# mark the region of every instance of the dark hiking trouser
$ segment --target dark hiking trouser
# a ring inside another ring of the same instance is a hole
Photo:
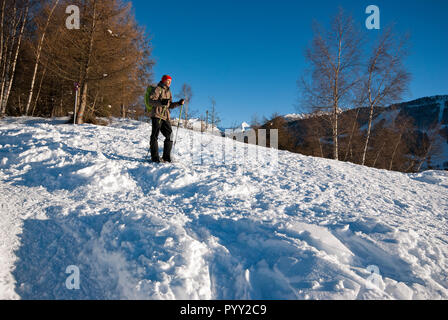
[[[159,132],[161,132],[165,138],[164,144],[163,157],[164,160],[170,160],[170,156],[172,147],[173,146],[173,142],[171,138],[172,133],[172,129],[171,125],[169,121],[162,120],[158,118],[152,118],[152,132],[150,140],[151,160],[159,160],[158,144],[158,140]]]

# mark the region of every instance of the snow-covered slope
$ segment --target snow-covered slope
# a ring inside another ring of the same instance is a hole
[[[258,161],[249,154],[246,165],[221,163],[224,138],[181,129],[174,154],[177,163],[156,165],[143,162],[149,142],[150,124],[118,119],[110,127],[65,125],[62,120],[47,120],[31,118],[7,118],[0,121],[0,299],[130,299],[405,299],[448,298],[448,172],[434,171],[408,175],[280,151],[278,155],[278,167],[272,167],[272,161]],[[70,290],[65,287],[67,266],[78,266],[80,273],[80,290]],[[236,143],[236,152],[241,155],[252,146]],[[201,148],[204,159],[201,164],[194,158]]]

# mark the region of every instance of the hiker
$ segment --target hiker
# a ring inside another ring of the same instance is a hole
[[[150,144],[151,160],[154,162],[160,162],[158,147],[158,136],[160,131],[165,137],[163,154],[162,159],[167,162],[171,162],[171,157],[170,155],[173,144],[172,136],[172,128],[170,122],[170,110],[180,106],[184,104],[185,100],[183,99],[177,102],[172,102],[172,95],[170,89],[172,78],[168,75],[164,75],[149,97],[150,102],[153,106],[151,111],[152,127],[152,132],[150,140]]]

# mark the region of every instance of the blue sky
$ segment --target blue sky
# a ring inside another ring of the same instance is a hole
[[[170,74],[173,78],[172,90],[175,95],[183,83],[191,84],[194,94],[190,109],[203,113],[210,107],[209,97],[214,97],[217,103],[217,111],[222,120],[221,127],[228,127],[251,119],[256,114],[260,119],[264,116],[268,117],[275,112],[285,114],[297,112],[298,97],[297,80],[305,70],[306,64],[303,53],[312,38],[312,23],[314,19],[322,24],[327,24],[340,6],[354,16],[363,35],[368,39],[374,39],[379,31],[365,29],[365,8],[373,3],[381,9],[381,27],[394,23],[399,33],[410,32],[412,52],[406,63],[413,77],[409,92],[403,100],[448,93],[448,0],[417,0],[407,1],[397,0],[379,1],[347,0],[333,1],[316,0],[312,1],[282,0],[273,1],[257,0],[188,0],[155,1],[132,0],[138,22],[144,26],[152,38],[155,81],[159,80],[163,74]]]

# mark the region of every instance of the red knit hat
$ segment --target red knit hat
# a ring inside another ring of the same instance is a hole
[[[162,78],[162,82],[164,82],[169,79],[170,80],[172,80],[171,76],[167,75],[164,75]]]

